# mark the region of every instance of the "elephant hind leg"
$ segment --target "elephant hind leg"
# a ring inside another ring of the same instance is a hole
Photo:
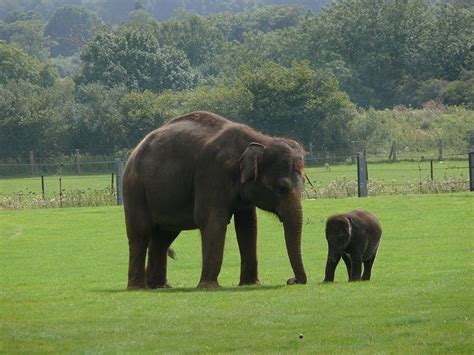
[[[146,272],[146,284],[148,288],[166,288],[171,287],[167,281],[167,258],[169,247],[178,235],[180,231],[166,231],[160,230],[159,226],[155,226],[153,229],[153,233],[148,246],[148,260]]]
[[[148,212],[140,208],[135,205],[134,208],[130,208],[125,204],[125,214],[128,240],[129,244],[129,258],[128,281],[128,289],[141,289],[146,287],[145,278],[145,267],[146,253],[149,242],[152,235],[152,224]]]
[[[145,262],[147,246],[148,246],[149,236],[143,235],[139,238],[134,238],[131,240],[129,240],[129,259],[128,282],[128,289],[140,289],[146,287],[145,280]]]
[[[371,276],[372,267],[375,260],[375,256],[377,255],[374,255],[371,259],[364,261],[364,269],[362,277],[362,281],[363,280],[367,281],[370,280]]]

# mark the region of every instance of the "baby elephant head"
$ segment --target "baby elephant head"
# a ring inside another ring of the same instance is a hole
[[[336,261],[342,254],[344,250],[349,244],[352,238],[353,231],[353,227],[350,218],[345,216],[337,215],[338,216],[333,216],[328,219],[326,225],[326,237],[328,244],[328,255],[331,260]]]

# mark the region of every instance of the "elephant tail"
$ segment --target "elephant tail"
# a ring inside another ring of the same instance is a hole
[[[167,253],[169,257],[173,259],[173,260],[177,260],[177,256],[176,253],[173,248],[169,248]]]

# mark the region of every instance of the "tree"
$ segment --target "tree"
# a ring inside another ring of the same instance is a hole
[[[38,13],[32,12],[13,11],[6,14],[3,21],[0,21],[0,39],[4,40],[8,43],[14,43],[30,55],[32,55],[42,61],[46,61],[49,55],[50,40],[44,35],[44,30],[46,23]]]
[[[48,88],[41,87],[30,82],[20,80],[12,81],[0,86],[0,149],[6,156],[15,157],[26,157],[29,151],[33,150],[39,155],[57,154],[57,152],[69,147],[69,128],[67,118],[73,116],[74,88],[71,82],[59,82],[55,85]]]
[[[56,78],[56,74],[53,68],[48,63],[44,64],[40,63],[36,58],[29,56],[23,51],[12,45],[7,44],[0,40],[0,84],[5,84],[12,80],[22,80],[30,82],[34,84],[45,86],[51,86],[54,82]]]
[[[164,123],[165,119],[162,107],[157,99],[158,95],[150,91],[138,92],[140,91],[133,91],[121,97],[119,104],[121,113],[124,118],[123,125],[124,130],[123,135],[125,137],[126,147],[130,148],[135,146],[144,136]]]
[[[189,59],[192,66],[199,66],[210,63],[221,48],[224,42],[224,38],[217,28],[205,19],[196,15],[188,13],[183,13],[179,19],[166,21],[162,22],[157,26],[155,35],[159,43],[163,45],[175,47],[183,51]]]
[[[110,32],[104,31],[98,34],[85,48],[81,54],[83,65],[82,71],[76,82],[84,84],[98,82],[110,87],[122,84],[131,90],[150,90],[154,92],[160,92],[167,89],[176,90],[182,90],[193,86],[197,78],[197,74],[192,68],[186,56],[181,50],[166,46],[160,46],[153,33],[145,28],[133,25],[122,26],[117,32]]]
[[[257,68],[244,70],[241,79],[243,85],[253,96],[252,111],[248,113],[248,123],[260,130],[275,135],[287,136],[302,141],[305,145],[313,143],[316,153],[321,154],[326,149],[333,152],[347,152],[349,145],[349,135],[345,128],[354,113],[354,109],[346,94],[340,91],[336,80],[312,70],[307,62],[295,62],[288,68],[269,62],[264,62]]]
[[[91,12],[80,6],[69,5],[57,9],[49,21],[45,29],[45,34],[49,36],[56,44],[52,46],[51,53],[54,57],[61,55],[64,56],[71,56],[80,50],[91,38],[95,30],[100,24],[99,18]]]
[[[97,83],[78,86],[76,90],[76,101],[77,105],[75,118],[70,127],[74,133],[71,139],[71,146],[91,154],[111,154],[127,145],[124,135],[124,120],[120,110],[119,101],[127,92],[125,87],[120,86],[109,88]]]

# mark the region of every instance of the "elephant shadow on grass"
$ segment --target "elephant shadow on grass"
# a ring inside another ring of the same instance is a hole
[[[232,286],[228,287],[208,288],[184,287],[171,288],[151,289],[143,289],[135,290],[131,291],[126,289],[96,289],[91,292],[98,293],[111,293],[109,294],[118,293],[128,293],[132,294],[136,292],[159,293],[200,293],[207,292],[211,293],[218,292],[260,292],[281,289],[288,286],[284,285],[261,285],[257,286]]]

